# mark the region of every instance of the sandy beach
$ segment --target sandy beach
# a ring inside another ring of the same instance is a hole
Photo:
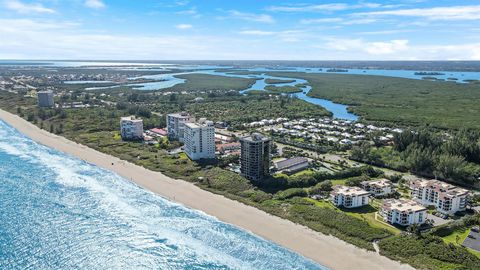
[[[41,129],[21,118],[0,109],[0,118],[4,121],[35,141],[47,146],[61,151],[101,167],[115,172],[123,177],[136,183],[140,186],[168,199],[182,204],[188,207],[199,210],[224,222],[229,223],[252,232],[257,235],[294,251],[331,269],[347,269],[364,270],[387,269],[391,270],[400,269],[414,269],[411,267],[391,260],[376,253],[360,249],[331,236],[324,235],[305,227],[266,213],[257,209],[201,189],[192,184],[182,180],[176,180],[161,174],[127,162],[79,144]]]

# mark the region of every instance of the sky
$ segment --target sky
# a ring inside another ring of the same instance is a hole
[[[27,0],[0,0],[0,59],[164,60],[480,60],[480,0],[401,0],[397,1],[353,0],[316,1],[312,0],[208,0],[203,1],[187,0]]]

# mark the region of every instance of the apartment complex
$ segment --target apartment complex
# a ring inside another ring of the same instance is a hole
[[[181,142],[185,141],[184,140],[184,135],[185,123],[193,122],[195,120],[188,113],[184,112],[179,112],[181,113],[176,113],[168,114],[166,118],[167,126],[167,130],[169,139],[175,140],[179,140]]]
[[[240,161],[241,165],[240,171],[241,175],[252,181],[259,181],[267,177],[270,173],[270,167],[271,159],[270,155],[271,151],[271,139],[262,135],[258,133],[254,133],[249,136],[240,139],[241,149]]]
[[[463,211],[466,209],[468,190],[463,189],[447,183],[437,180],[430,180],[416,179],[410,182],[411,194],[414,200],[426,206],[432,205],[436,207],[436,210],[442,213],[452,215],[459,211]]]
[[[347,186],[337,185],[333,187],[333,191],[330,194],[330,198],[332,202],[335,206],[342,206],[346,208],[351,208],[360,207],[369,204],[369,192],[358,187],[353,187]]]
[[[123,140],[139,140],[143,139],[143,121],[144,120],[135,118],[135,116],[130,116],[126,117],[122,117],[120,121],[121,136]]]
[[[202,118],[196,123],[184,123],[184,138],[185,152],[192,160],[207,159],[211,159],[215,158],[215,130],[213,122]]]
[[[385,199],[383,203],[380,214],[388,223],[393,224],[398,224],[404,226],[408,226],[414,224],[423,224],[427,217],[427,209],[422,205],[412,200],[404,199]]]
[[[393,185],[391,181],[387,179],[377,179],[379,180],[362,181],[361,184],[362,188],[369,192],[371,194],[376,197],[385,196],[389,195],[389,194],[393,193]]]
[[[38,106],[41,107],[54,107],[54,96],[52,91],[40,91],[37,93],[38,101]]]

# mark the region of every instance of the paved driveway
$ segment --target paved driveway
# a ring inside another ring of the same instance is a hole
[[[436,216],[432,214],[428,214],[427,219],[430,219],[434,221],[433,226],[439,226],[447,223],[451,221],[451,219],[444,219]]]
[[[477,251],[480,251],[480,233],[475,232],[471,230],[469,236],[473,236],[475,238],[468,237],[467,236],[462,244],[464,246],[473,249]]]

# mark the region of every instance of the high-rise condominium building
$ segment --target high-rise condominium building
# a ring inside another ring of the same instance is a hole
[[[185,152],[192,160],[207,159],[211,159],[215,158],[215,130],[213,122],[202,118],[198,122],[194,123],[184,123],[184,138]]]
[[[254,133],[251,135],[240,139],[241,147],[241,160],[240,158],[241,166],[241,174],[248,179],[254,181],[259,181],[267,177],[270,173],[270,167],[271,159],[270,155],[271,151],[271,139],[262,135],[258,133]]]
[[[185,123],[188,123],[193,121],[193,117],[191,117],[189,113],[183,112],[179,112],[181,113],[176,113],[168,114],[166,118],[167,124],[167,130],[169,139],[176,140],[183,142],[184,140],[184,135]]]
[[[38,101],[38,106],[41,107],[54,107],[54,96],[52,91],[40,91],[37,93]]]

